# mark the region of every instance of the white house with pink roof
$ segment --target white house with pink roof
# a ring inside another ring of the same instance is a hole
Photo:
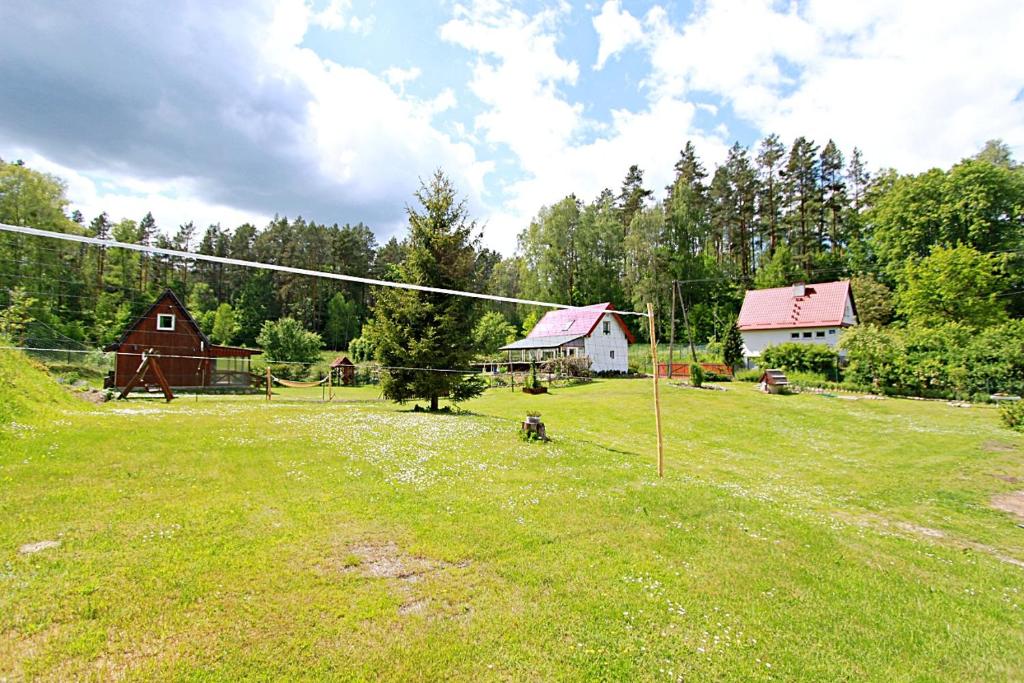
[[[509,363],[539,361],[559,357],[570,357],[585,356],[590,358],[592,370],[596,372],[628,372],[628,346],[636,340],[623,320],[609,302],[584,307],[561,309],[548,312],[534,327],[525,338],[505,346],[500,350],[507,351]]]
[[[856,309],[849,280],[811,284],[798,283],[790,287],[786,287],[747,291],[737,322],[743,341],[744,354],[749,367],[767,347],[787,343],[821,344],[836,347],[844,328],[857,324]]]

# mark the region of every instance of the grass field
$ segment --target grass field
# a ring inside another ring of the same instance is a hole
[[[718,393],[663,386],[667,467],[664,479],[655,478],[650,383],[642,380],[605,380],[534,397],[497,390],[465,405],[465,415],[425,415],[378,400],[375,388],[344,389],[340,403],[319,404],[320,390],[284,390],[269,405],[256,397],[223,397],[171,403],[142,399],[94,407],[63,402],[37,410],[15,405],[0,432],[0,678],[70,678],[514,680],[1020,680],[1024,675],[1024,530],[1012,516],[989,505],[992,498],[1024,487],[1024,437],[1001,428],[994,410],[928,402],[761,395],[743,383]],[[554,441],[526,444],[516,436],[518,422],[529,409],[540,409]],[[29,553],[18,548],[48,539],[60,545]]]

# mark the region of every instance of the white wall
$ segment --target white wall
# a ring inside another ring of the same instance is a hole
[[[628,341],[621,327],[611,314],[606,314],[597,325],[592,334],[584,339],[585,351],[592,361],[591,369],[595,372],[628,372]],[[610,334],[604,334],[603,329],[605,321],[609,322]]]
[[[836,346],[842,333],[842,327],[834,326],[830,327],[818,327],[741,331],[745,358],[757,358],[765,348],[785,343],[822,344],[832,347]],[[815,335],[819,331],[824,331],[825,337],[819,337]],[[804,338],[804,332],[811,332],[812,338]],[[799,338],[792,338],[792,333],[799,333]]]
[[[851,300],[848,296],[847,298],[844,310],[843,323],[847,325],[853,325],[857,323],[857,319],[854,312]]]

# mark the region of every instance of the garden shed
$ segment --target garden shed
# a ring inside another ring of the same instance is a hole
[[[251,385],[250,362],[251,356],[262,353],[258,350],[213,344],[200,328],[176,294],[169,288],[138,318],[125,329],[117,341],[105,347],[103,351],[112,351],[116,353],[115,368],[105,383],[110,387],[124,388],[139,370],[145,355],[155,357],[169,385],[174,388],[245,388]],[[156,385],[158,380],[152,370],[148,370],[142,381],[142,385]]]

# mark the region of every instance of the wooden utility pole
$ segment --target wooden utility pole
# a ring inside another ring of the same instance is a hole
[[[691,353],[692,362],[697,363],[698,361],[696,352],[692,337],[687,315],[685,303],[682,296],[681,285],[677,280],[675,283],[675,287],[679,288],[679,299],[682,312],[684,325]]]
[[[672,304],[670,321],[670,342],[667,377],[671,379],[673,375],[674,345],[675,321],[676,299],[676,281],[673,279],[672,288]]]
[[[663,442],[660,412],[660,399],[658,382],[657,359],[657,344],[656,340],[654,307],[652,303],[648,303],[647,307],[649,322],[650,341],[653,365],[654,369],[653,376],[653,385],[657,439],[657,462],[658,476],[663,477],[664,464],[663,451]]]

